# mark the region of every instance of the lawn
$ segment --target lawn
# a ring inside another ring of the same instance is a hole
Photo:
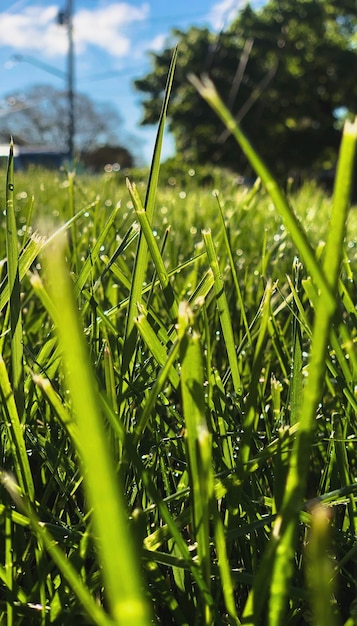
[[[182,171],[176,180],[159,171],[161,126],[150,172],[110,172],[100,177],[40,171],[12,173],[12,159],[2,177],[1,282],[0,389],[1,396],[0,623],[8,625],[177,625],[242,624],[352,626],[356,621],[357,546],[356,483],[356,251],[357,217],[348,200],[356,126],[349,124],[344,135],[333,200],[308,181],[299,190],[281,190],[258,159],[254,166],[263,181],[246,188],[227,172],[214,171],[210,180],[202,182],[199,171]],[[238,130],[237,141],[250,154]]]

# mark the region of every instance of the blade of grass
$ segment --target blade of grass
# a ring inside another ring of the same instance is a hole
[[[159,340],[156,334],[145,316],[141,314],[136,320],[136,324],[140,332],[140,334],[144,340],[150,352],[154,357],[157,362],[162,368],[167,360],[167,354],[166,350]],[[168,375],[170,381],[175,389],[179,386],[179,377],[174,367],[171,367]]]
[[[335,626],[341,621],[336,619],[332,605],[334,588],[333,582],[334,576],[334,569],[332,559],[329,553],[330,542],[329,539],[329,530],[330,514],[329,510],[321,505],[317,505],[312,512],[312,522],[306,550],[307,561],[306,568],[306,574],[310,597],[314,626]]]
[[[137,314],[137,303],[141,303],[142,299],[142,291],[146,273],[148,260],[148,247],[142,232],[140,232],[132,279],[132,283],[126,320],[123,360],[122,361],[122,378],[126,374],[135,351],[136,339],[135,319]],[[177,49],[175,49],[171,62],[168,74],[164,99],[160,115],[153,156],[150,171],[146,197],[144,204],[149,224],[152,224],[159,175],[161,152],[168,105],[174,74],[177,57]]]
[[[329,284],[317,261],[313,250],[307,236],[282,190],[266,165],[256,152],[232,115],[219,97],[214,85],[207,76],[202,77],[202,81],[190,73],[189,79],[201,95],[208,103],[232,134],[250,162],[256,173],[260,177],[276,208],[282,217],[285,225],[307,269],[318,287],[326,293],[326,303],[332,311],[334,307],[334,298]]]
[[[85,485],[89,504],[92,509],[93,521],[96,534],[96,541],[102,564],[105,589],[112,617],[118,625],[139,624],[147,626],[150,622],[149,611],[142,593],[142,587],[137,560],[132,539],[128,532],[126,507],[118,486],[118,480],[109,451],[109,444],[106,435],[96,392],[96,384],[89,363],[89,358],[75,307],[72,286],[64,260],[63,250],[58,244],[45,257],[50,293],[56,308],[55,322],[63,355],[66,380],[70,393],[81,442],[81,446],[79,450],[85,474]]]
[[[5,426],[12,450],[14,469],[15,474],[22,490],[28,497],[30,501],[34,501],[34,485],[25,442],[24,437],[24,430],[21,423],[13,391],[10,382],[3,357],[0,354],[0,392],[4,416]]]
[[[342,138],[337,169],[332,212],[323,268],[329,288],[321,290],[314,320],[309,371],[301,408],[300,425],[293,448],[282,507],[275,524],[273,534],[274,538],[277,542],[277,551],[274,563],[269,610],[269,622],[272,626],[283,624],[286,607],[286,600],[293,571],[293,565],[297,528],[296,511],[301,502],[306,486],[309,455],[315,429],[315,417],[325,373],[325,358],[333,320],[337,305],[338,281],[342,257],[343,242],[352,186],[354,161],[357,141],[357,117],[353,123],[346,122]],[[333,307],[330,302],[331,293],[334,294]]]
[[[153,387],[148,398],[146,398],[144,407],[138,423],[135,428],[134,437],[134,442],[137,443],[144,432],[146,428],[156,401],[166,381],[171,374],[172,376],[173,367],[178,355],[180,342],[177,340],[173,345],[168,355],[157,376]]]
[[[5,562],[6,584],[9,594],[6,594],[8,599],[6,603],[7,617],[7,626],[13,626],[14,622],[13,621],[14,616],[13,609],[13,603],[8,600],[12,597],[15,570],[13,560],[13,542],[12,523],[11,516],[7,510],[5,513]]]
[[[22,321],[20,289],[19,261],[17,231],[14,202],[14,165],[13,142],[11,138],[6,178],[6,236],[7,268],[9,291],[10,323],[11,335],[11,381],[18,412],[21,418],[24,408],[24,383],[23,360],[22,325]]]
[[[224,287],[224,282],[220,270],[210,230],[208,229],[202,231],[203,238],[205,243],[208,260],[210,266],[214,277],[214,284],[219,315],[226,348],[231,371],[234,390],[239,397],[242,393],[242,385],[239,370],[230,313]]]
[[[147,217],[147,213],[143,208],[140,197],[135,186],[131,184],[129,180],[127,180],[127,186],[141,227],[141,231],[144,235],[152,260],[154,264],[171,317],[172,322],[177,319],[178,311],[177,303],[173,289],[158,246],[154,236],[152,232],[150,224]]]
[[[299,418],[303,391],[303,374],[302,370],[303,366],[302,349],[302,343],[301,324],[297,308],[295,304],[296,300],[295,298],[292,305],[293,309],[292,324],[292,353],[290,391],[290,402],[291,406],[290,415],[290,424],[293,424],[297,422]],[[295,290],[297,297],[299,294],[301,285],[300,272],[302,267],[297,258],[294,261],[293,270],[295,277]]]
[[[109,217],[106,221],[104,226],[92,249],[90,254],[82,265],[79,274],[75,283],[75,290],[78,294],[84,286],[93,267],[93,264],[97,261],[102,247],[106,239],[108,234],[114,223],[116,217],[118,213],[120,207],[116,206]]]
[[[215,544],[218,556],[218,564],[221,580],[221,584],[226,608],[231,620],[231,623],[238,626],[242,623],[238,619],[234,594],[234,587],[231,574],[231,568],[227,551],[226,537],[224,531],[224,525],[220,516],[217,506],[215,506],[214,519],[214,528]]]
[[[53,388],[50,381],[46,378],[37,374],[33,374],[33,381],[38,386],[53,408],[59,420],[71,438],[76,447],[77,450],[81,451],[81,442],[79,432],[76,421],[63,403],[60,397]]]
[[[214,494],[213,485],[211,437],[208,431],[205,415],[204,382],[203,361],[200,343],[200,336],[196,330],[182,330],[193,325],[193,314],[186,303],[181,303],[178,321],[178,333],[181,340],[180,352],[181,366],[181,381],[183,410],[185,421],[185,438],[187,449],[188,468],[191,486],[193,516],[192,523],[197,545],[198,561],[205,581],[209,589],[211,580],[209,523]],[[204,622],[207,626],[212,623],[211,607],[206,603],[203,608]]]
[[[243,324],[248,339],[248,343],[251,344],[252,342],[250,334],[250,331],[246,315],[243,297],[240,287],[238,279],[237,274],[230,243],[225,222],[222,208],[221,204],[219,200],[218,194],[215,195],[219,209],[219,213],[222,226],[223,234],[224,241],[229,261],[233,279],[234,285],[237,293],[238,303]]]
[[[242,427],[242,435],[239,453],[239,466],[242,473],[246,473],[246,466],[249,460],[252,442],[252,436],[257,417],[257,404],[259,384],[259,380],[261,376],[263,355],[269,320],[271,312],[271,304],[272,286],[270,282],[268,282],[260,308],[261,322],[259,327],[259,331],[255,347],[251,372],[248,397],[245,406],[245,414]]]

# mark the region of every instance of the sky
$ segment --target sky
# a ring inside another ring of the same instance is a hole
[[[143,164],[150,163],[155,137],[155,127],[139,126],[143,111],[141,104],[142,96],[133,86],[134,79],[144,77],[151,69],[149,51],[159,52],[170,43],[171,28],[186,30],[191,26],[208,27],[213,31],[219,32],[236,16],[239,9],[246,4],[244,0],[180,0],[175,2],[168,0],[128,0],[124,2],[111,0],[71,0],[73,7],[74,46],[75,52],[75,89],[96,101],[110,103],[119,113],[122,120],[123,143],[135,146],[135,152]],[[58,24],[58,12],[67,9],[69,0],[0,0],[0,116],[9,115],[9,104],[5,97],[36,84],[48,84],[62,90],[66,84],[68,40],[66,27]],[[175,152],[172,138],[167,134],[163,148],[163,159]]]

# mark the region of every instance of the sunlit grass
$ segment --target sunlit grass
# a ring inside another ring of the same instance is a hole
[[[352,162],[353,131],[347,131],[349,146],[344,148],[333,201],[310,182],[286,196],[254,154],[261,182],[250,188],[240,185],[235,175],[214,172],[214,184],[197,185],[192,171],[185,181],[160,181],[160,146],[168,99],[165,100],[151,172],[112,172],[96,178],[63,172],[8,173],[3,183],[3,200],[7,202],[0,238],[2,247],[0,392],[1,396],[1,503],[0,622],[9,625],[166,624],[310,624],[351,624],[355,594],[356,474],[356,254],[357,220],[353,209],[344,232],[348,206],[348,172]],[[21,338],[15,333],[14,319],[21,319]]]

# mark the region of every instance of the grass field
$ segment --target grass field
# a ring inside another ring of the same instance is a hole
[[[13,174],[11,157],[2,184],[1,275],[0,391],[1,395],[0,624],[13,625],[207,625],[211,624],[349,626],[356,624],[357,547],[356,458],[357,429],[356,274],[357,214],[348,210],[356,126],[348,125],[343,139],[333,200],[311,183],[285,196],[236,130],[237,141],[254,161],[263,184],[244,189],[227,173],[214,172],[214,180],[203,186],[192,171],[176,182],[159,177],[160,140],[165,114],[165,106],[150,174],[130,172],[130,183],[120,171],[94,178],[41,171]],[[209,86],[196,85],[210,101]],[[224,120],[225,109],[211,101]]]

